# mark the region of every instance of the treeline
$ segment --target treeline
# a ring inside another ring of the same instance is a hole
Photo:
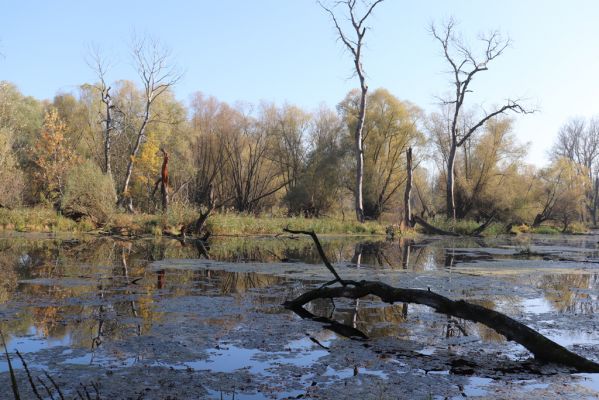
[[[112,118],[110,156],[110,174],[106,172],[105,139],[106,115],[99,85],[84,84],[76,93],[60,93],[51,101],[41,101],[23,95],[12,83],[0,83],[0,202],[5,208],[43,204],[62,210],[80,207],[94,207],[94,218],[101,220],[113,212],[119,196],[124,195],[137,211],[154,213],[162,207],[155,189],[163,159],[162,148],[169,154],[169,190],[171,201],[199,207],[212,200],[218,208],[247,213],[265,212],[313,217],[352,211],[353,159],[352,128],[356,121],[359,93],[352,90],[334,110],[323,107],[311,112],[289,104],[231,105],[200,93],[195,94],[188,106],[177,100],[169,89],[156,99],[137,155],[132,156],[145,106],[143,91],[130,81],[118,81],[111,88]],[[541,170],[525,163],[526,146],[518,142],[510,119],[503,117],[489,120],[482,132],[467,141],[456,156],[455,172],[456,215],[460,218],[483,219],[493,214],[504,222],[536,224],[554,220],[566,227],[574,221],[596,225],[598,199],[599,123],[576,118],[563,126],[553,149],[551,165]],[[368,219],[400,220],[406,174],[405,154],[408,147],[414,148],[415,161],[413,211],[428,219],[444,211],[448,137],[445,117],[442,112],[426,115],[415,105],[400,100],[383,88],[369,93],[364,130],[364,209]],[[126,193],[119,194],[132,160],[131,184]]]
[[[212,200],[218,208],[247,213],[259,213],[267,210],[290,215],[320,216],[351,207],[351,125],[355,123],[357,94],[351,91],[335,111],[324,107],[312,112],[287,104],[230,105],[199,93],[194,95],[188,107],[174,97],[170,89],[154,100],[138,153],[133,155],[146,106],[145,92],[130,81],[119,81],[111,86],[110,166],[107,173],[106,140],[106,107],[102,100],[102,85],[83,84],[76,93],[60,93],[51,101],[41,101],[22,95],[12,83],[0,83],[1,181],[5,190],[0,193],[0,203],[6,207],[45,204],[61,209],[87,201],[105,204],[123,195],[136,211],[155,212],[162,206],[154,188],[164,157],[161,148],[169,154],[169,192],[172,201],[201,206]],[[368,219],[377,219],[385,212],[397,210],[405,177],[405,149],[410,146],[424,148],[425,138],[418,125],[423,113],[413,105],[399,100],[383,88],[371,93],[365,132],[365,165],[366,169],[365,200]],[[118,193],[125,183],[132,160],[131,183],[125,193]]]

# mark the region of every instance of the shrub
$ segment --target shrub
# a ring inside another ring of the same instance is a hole
[[[116,193],[113,182],[111,177],[102,173],[98,166],[90,161],[88,161],[70,170],[66,179],[64,195],[61,202],[61,208],[64,214],[74,219],[79,220],[86,217],[97,224],[103,224],[107,222],[115,209]]]

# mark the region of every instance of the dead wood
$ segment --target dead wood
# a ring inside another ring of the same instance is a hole
[[[294,311],[299,314],[304,305],[311,301],[318,299],[326,299],[343,298],[356,299],[371,295],[377,296],[384,302],[391,304],[398,302],[421,304],[433,308],[436,312],[481,323],[506,337],[507,340],[514,341],[522,345],[534,355],[536,359],[544,362],[560,364],[574,369],[580,372],[599,372],[599,364],[585,358],[572,352],[529,327],[517,321],[506,315],[488,308],[461,300],[455,301],[429,290],[418,289],[396,288],[381,282],[373,281],[363,281],[352,283],[341,279],[326,257],[314,232],[308,232],[285,230],[292,233],[303,233],[311,236],[314,241],[325,264],[335,277],[335,281],[346,282],[343,286],[330,287],[324,286],[307,292],[294,299],[284,303],[285,307]]]

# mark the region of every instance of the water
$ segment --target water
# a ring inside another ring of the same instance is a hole
[[[129,241],[92,237],[64,238],[47,235],[0,236],[0,324],[10,354],[19,349],[33,370],[45,370],[82,380],[94,376],[134,376],[156,370],[156,374],[201,376],[204,383],[191,392],[214,398],[265,398],[281,398],[320,393],[321,397],[343,382],[349,382],[357,393],[378,381],[390,386],[402,379],[423,380],[428,395],[464,393],[469,396],[485,396],[498,379],[485,376],[461,377],[451,373],[434,376],[417,371],[446,371],[453,358],[475,359],[479,356],[519,363],[528,358],[526,351],[484,326],[435,314],[428,307],[402,304],[386,305],[374,298],[312,302],[308,308],[313,314],[326,317],[365,333],[380,353],[331,332],[322,324],[304,321],[279,305],[329,278],[310,240],[302,238],[212,238],[205,249],[191,243],[151,238]],[[463,298],[501,311],[524,321],[559,343],[595,359],[599,358],[598,306],[599,254],[594,236],[529,236],[486,239],[437,239],[388,241],[370,238],[322,237],[323,247],[342,276],[381,279],[403,287],[428,287],[453,298]],[[571,378],[583,388],[597,391],[597,374],[581,374]],[[155,264],[162,259],[206,259],[207,253],[211,260],[199,266],[192,262],[183,269],[170,262]],[[547,390],[547,383],[533,380],[527,385],[513,385],[518,392]],[[494,360],[483,367],[488,376],[503,363]],[[5,378],[8,365],[3,357],[0,361],[0,376]],[[402,344],[388,351],[390,338]],[[22,372],[20,361],[13,359],[14,368]],[[152,382],[138,379],[152,390]],[[117,383],[112,379],[105,390]]]

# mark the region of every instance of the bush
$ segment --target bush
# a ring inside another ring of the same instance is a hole
[[[64,214],[76,220],[87,218],[97,224],[103,224],[107,222],[115,209],[116,193],[112,178],[102,173],[98,166],[90,161],[86,162],[72,169],[67,175],[64,194],[61,203],[61,208]]]

